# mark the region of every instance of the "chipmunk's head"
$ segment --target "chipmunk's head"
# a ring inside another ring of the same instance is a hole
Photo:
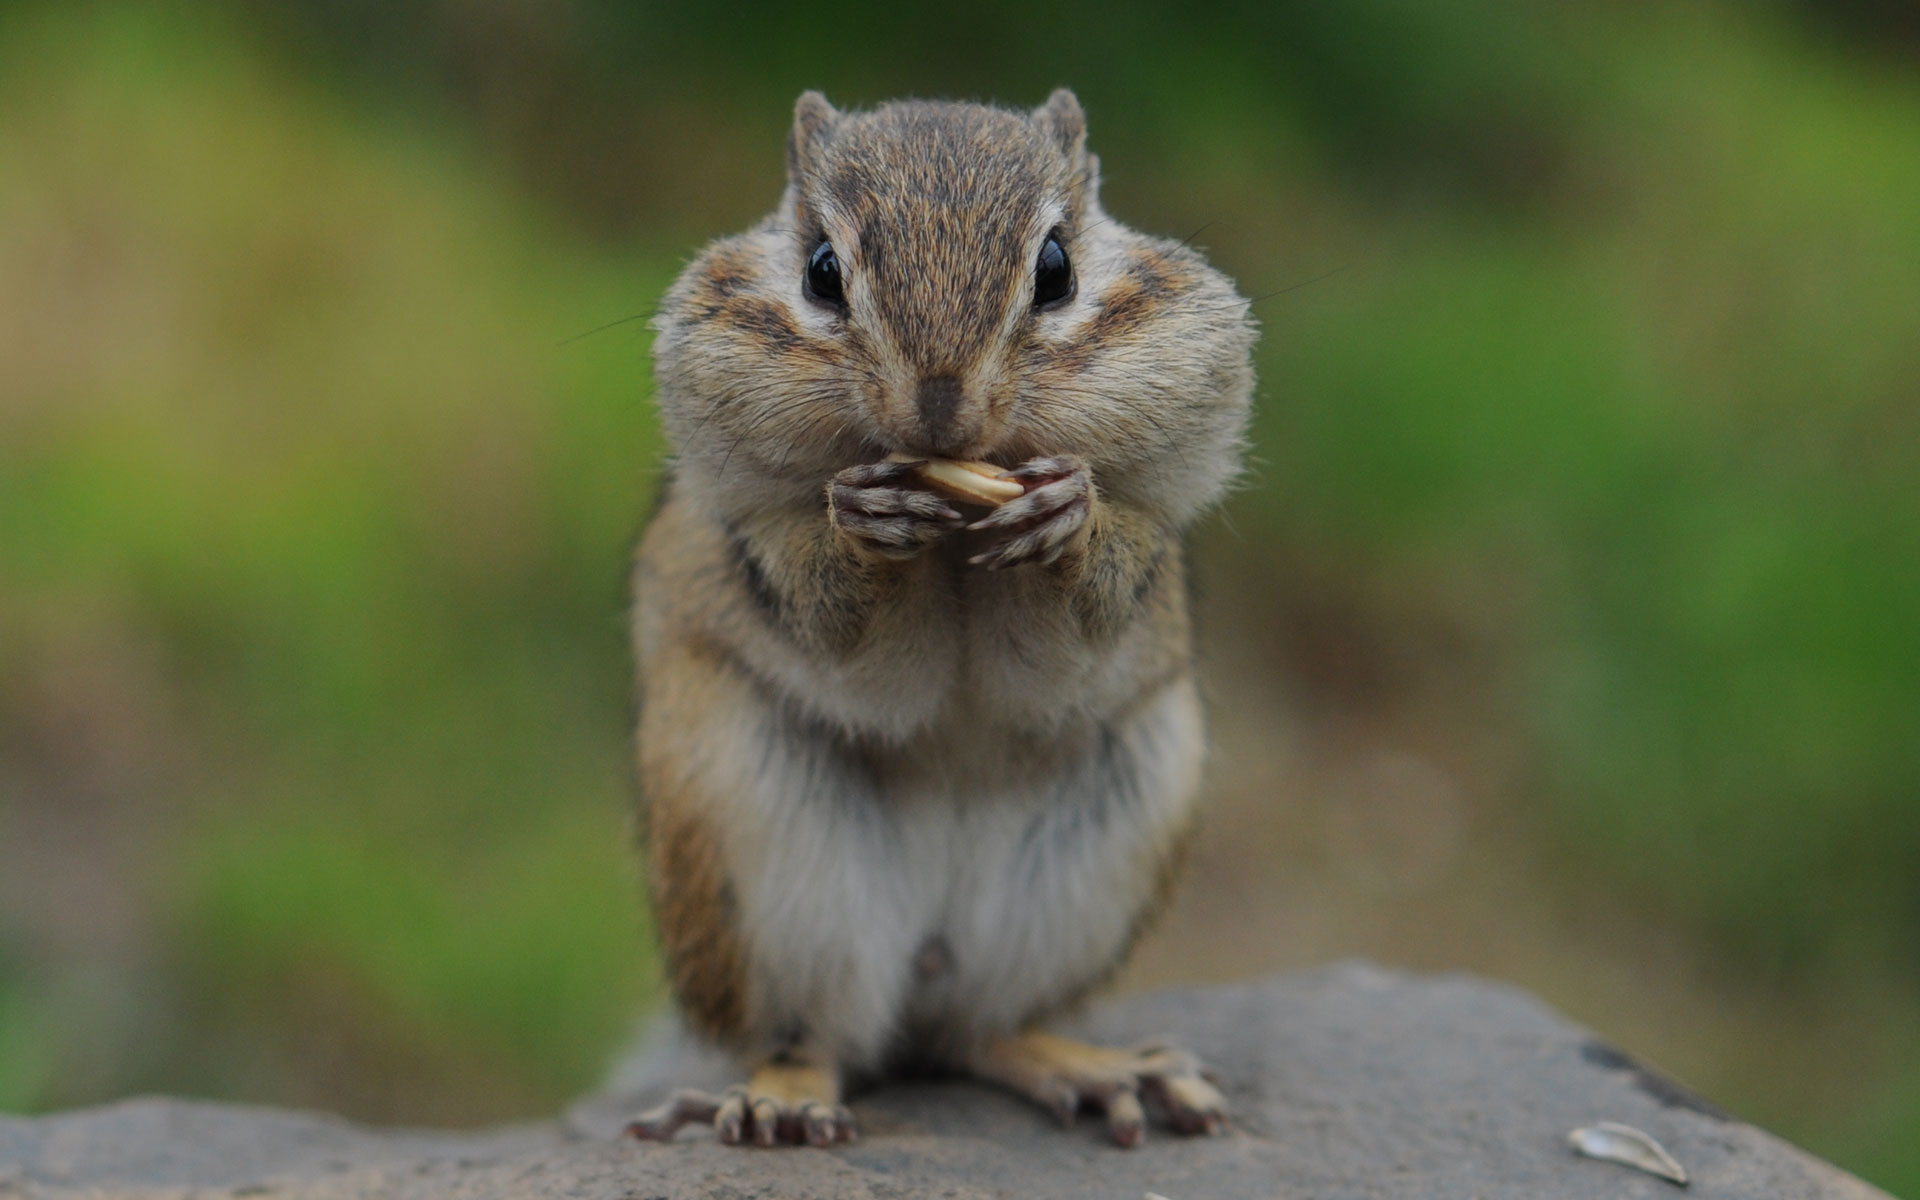
[[[788,186],[776,215],[750,234],[718,243],[690,267],[669,297],[657,347],[668,423],[684,458],[701,454],[697,439],[767,477],[805,479],[894,451],[1015,463],[1039,454],[1077,453],[1108,474],[1170,458],[1208,469],[1208,500],[1234,468],[1250,385],[1251,326],[1231,283],[1184,246],[1148,239],[1106,219],[1098,204],[1098,160],[1086,150],[1085,116],[1073,93],[1061,88],[1036,110],[1021,112],[974,104],[908,101],[842,114],[816,91],[800,96],[786,150]],[[675,390],[685,390],[704,415],[677,421]]]
[[[863,114],[840,115],[815,91],[801,96],[788,146],[789,210],[804,322],[821,336],[837,338],[873,381],[864,399],[876,424],[900,449],[959,457],[991,448],[1013,364],[1008,353],[1021,332],[1058,315],[1079,293],[1072,246],[1095,196],[1091,161],[1085,149],[1084,116],[1073,94],[1061,89],[1041,109],[1026,115],[980,106],[906,102]]]

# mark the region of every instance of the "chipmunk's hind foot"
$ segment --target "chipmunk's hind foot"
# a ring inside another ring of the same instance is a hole
[[[1144,1141],[1147,1112],[1178,1133],[1218,1135],[1226,1129],[1226,1102],[1192,1054],[1158,1040],[1131,1048],[1099,1047],[1036,1031],[996,1040],[970,1062],[972,1073],[1012,1089],[1051,1109],[1069,1127],[1082,1107],[1105,1113],[1111,1138],[1122,1147],[1134,1147]]]
[[[839,1083],[834,1071],[817,1066],[770,1063],[756,1070],[747,1084],[736,1084],[717,1096],[690,1088],[676,1092],[669,1101],[639,1116],[625,1128],[626,1135],[643,1140],[669,1141],[686,1125],[710,1125],[722,1144],[828,1146],[857,1140],[857,1129],[851,1111],[839,1101]]]

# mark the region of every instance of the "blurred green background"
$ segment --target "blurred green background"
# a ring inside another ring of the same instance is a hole
[[[1225,978],[1352,955],[1511,977],[1717,1100],[1900,1193],[1920,1193],[1920,15],[1899,2],[1702,4],[1371,0],[1324,6],[987,2],[944,13],[852,0],[827,8],[488,0],[22,4],[0,2],[0,1109],[36,1111],[151,1090],[330,1107],[365,1119],[467,1123],[545,1112],[591,1085],[659,991],[629,848],[624,563],[659,468],[642,321],[661,291],[693,248],[772,207],[792,96],[811,85],[850,105],[912,92],[1035,104],[1060,82],[1079,90],[1120,219],[1201,244],[1260,301],[1262,386],[1249,484],[1197,536],[1210,686],[1219,712],[1214,814],[1184,893],[1126,983]]]

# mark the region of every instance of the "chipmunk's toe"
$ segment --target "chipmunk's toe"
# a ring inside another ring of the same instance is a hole
[[[678,1092],[666,1103],[639,1116],[626,1127],[625,1135],[641,1140],[670,1141],[686,1125],[710,1126],[721,1144],[758,1146],[801,1145],[823,1147],[857,1140],[857,1126],[850,1110],[844,1105],[813,1099],[794,1100],[754,1091],[750,1085],[736,1085],[718,1096],[689,1089]]]
[[[1087,464],[1072,455],[1035,459],[1012,472],[1011,477],[1030,489],[1018,498],[1007,501],[967,527],[969,531],[983,536],[984,548],[969,558],[971,564],[995,570],[1030,562],[1049,564],[1058,560],[1086,526],[1095,492]]]
[[[641,1114],[625,1127],[624,1135],[640,1140],[670,1141],[680,1129],[688,1125],[703,1125],[715,1123],[725,1100],[694,1089],[681,1089],[662,1105]]]
[[[766,1147],[781,1145],[804,1145],[823,1147],[856,1140],[857,1131],[851,1112],[846,1106],[813,1099],[793,1101],[763,1094],[755,1095],[748,1091],[747,1098],[748,1133],[755,1145]]]
[[[885,461],[848,468],[838,473],[828,484],[829,517],[834,525],[861,546],[875,554],[894,559],[910,558],[964,525],[964,518],[945,498],[919,487],[912,472],[917,463]]]
[[[978,1074],[1002,1083],[1050,1108],[1068,1125],[1082,1108],[1105,1113],[1110,1136],[1119,1146],[1132,1147],[1144,1142],[1148,1114],[1177,1133],[1217,1135],[1226,1129],[1226,1101],[1191,1053],[1159,1042],[1128,1049],[1093,1046],[1041,1033],[1029,1033],[995,1043],[973,1065]]]
[[[626,1129],[626,1135],[645,1140],[669,1141],[686,1125],[710,1125],[721,1144],[769,1147],[780,1145],[830,1146],[855,1140],[857,1131],[852,1112],[837,1100],[839,1092],[837,1073],[824,1066],[776,1062],[761,1066],[747,1083],[733,1085],[717,1096],[690,1089],[679,1091],[666,1103],[636,1118]]]

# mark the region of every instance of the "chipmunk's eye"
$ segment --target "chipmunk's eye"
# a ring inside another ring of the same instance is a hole
[[[830,242],[823,239],[810,254],[805,275],[807,291],[814,298],[834,304],[844,304],[844,298],[839,263]]]
[[[1070,261],[1056,234],[1049,234],[1041,248],[1036,262],[1035,277],[1034,308],[1041,309],[1054,306],[1072,298],[1076,289],[1076,282]]]

